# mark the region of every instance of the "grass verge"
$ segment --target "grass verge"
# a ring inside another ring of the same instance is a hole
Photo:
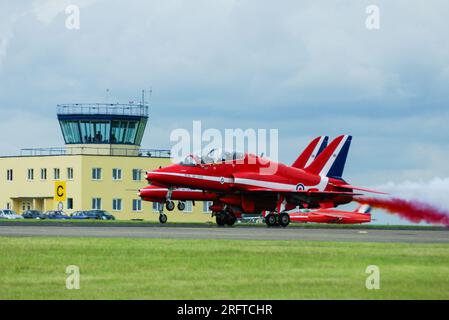
[[[0,237],[0,299],[449,299],[449,244],[339,243],[284,241],[191,240],[99,238],[30,238]],[[79,290],[66,290],[66,268],[69,264],[80,266],[81,277]],[[377,265],[380,269],[380,290],[366,290],[365,281],[368,276],[365,272],[368,265]]]

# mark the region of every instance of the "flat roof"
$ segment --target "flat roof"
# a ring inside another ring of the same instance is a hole
[[[28,158],[55,157],[69,157],[69,156],[73,157],[77,156],[90,157],[125,157],[132,158],[153,159],[170,159],[170,157],[155,156],[135,155],[128,155],[112,154],[114,155],[104,154],[71,154],[54,154],[52,155],[11,155],[1,156],[0,154],[0,159],[9,158]]]
[[[121,104],[117,103],[113,104],[101,103],[75,103],[71,104],[57,104],[57,115],[108,115],[131,116],[148,117],[149,113],[149,108],[147,104],[141,104],[143,103],[135,104],[131,103],[127,104]]]
[[[76,156],[80,155],[99,156],[114,156],[131,157],[154,158],[171,158],[171,151],[167,149],[150,149],[134,148],[112,147],[93,147],[81,145],[79,146],[74,145],[74,146],[63,148],[58,147],[54,148],[31,148],[21,149],[19,155],[0,155],[0,158],[25,157],[59,156]]]

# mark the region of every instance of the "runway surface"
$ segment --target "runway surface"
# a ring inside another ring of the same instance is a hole
[[[315,241],[392,242],[417,243],[449,243],[449,231],[413,230],[338,229],[288,228],[243,227],[221,228],[215,226],[205,227],[173,227],[167,226],[137,227],[123,226],[119,227],[101,226],[44,226],[29,225],[25,226],[0,226],[0,236],[31,237],[39,236],[62,237],[87,237],[110,238],[122,237],[127,238],[154,238],[177,239],[212,239],[247,240],[294,240]]]

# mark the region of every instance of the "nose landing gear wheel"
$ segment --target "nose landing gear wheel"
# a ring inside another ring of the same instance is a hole
[[[284,226],[284,228],[288,226],[290,222],[290,218],[288,214],[284,212],[280,214],[279,219],[279,223],[283,228]]]
[[[173,211],[175,207],[175,205],[173,201],[170,201],[166,202],[166,209],[169,211]]]
[[[165,224],[167,221],[167,216],[164,214],[160,214],[159,217],[159,221],[161,224]]]
[[[265,217],[265,221],[267,225],[267,226],[272,227],[276,225],[277,223],[277,219],[276,215],[275,215],[271,213],[269,214]]]

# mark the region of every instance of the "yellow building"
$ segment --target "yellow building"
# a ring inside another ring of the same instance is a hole
[[[118,219],[140,219],[158,221],[160,205],[141,201],[138,195],[138,189],[146,186],[145,172],[171,163],[168,150],[141,149],[140,145],[148,118],[148,107],[144,105],[106,105],[102,104],[86,105],[58,105],[58,118],[66,145],[60,149],[23,149],[20,156],[0,156],[0,208],[12,209],[18,213],[32,209],[44,211],[63,209],[67,214],[80,210],[102,209],[111,213]],[[198,222],[213,221],[205,203],[197,202],[193,207],[193,203],[186,203],[186,210],[167,212],[169,221],[183,221]],[[65,192],[63,201],[55,201],[55,182],[65,182]]]

